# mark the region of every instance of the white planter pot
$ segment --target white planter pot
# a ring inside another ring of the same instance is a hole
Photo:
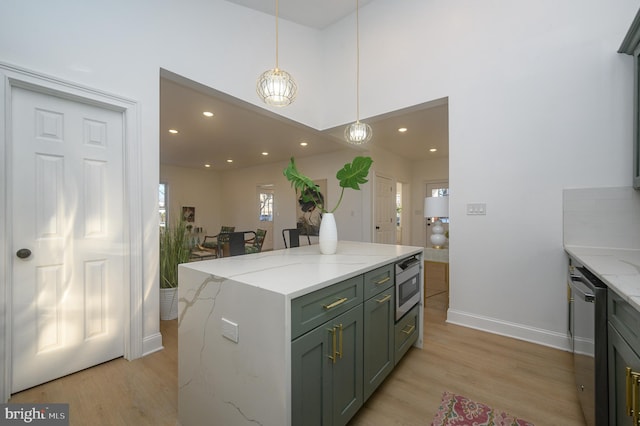
[[[335,254],[337,250],[337,228],[334,215],[333,213],[324,213],[321,221],[319,233],[319,246],[322,254]]]
[[[160,288],[160,320],[172,320],[178,318],[178,287],[174,288]]]

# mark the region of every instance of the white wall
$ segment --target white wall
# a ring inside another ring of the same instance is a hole
[[[562,188],[569,186],[627,186],[631,175],[632,59],[615,53],[638,7],[637,0],[594,1],[570,0],[486,1],[375,0],[361,10],[361,118],[445,97],[449,98],[451,217],[451,320],[560,346],[565,327],[564,257],[561,240]],[[67,0],[63,2],[6,0],[0,3],[0,60],[131,98],[140,103],[140,134],[144,156],[145,276],[145,295],[157,288],[158,86],[161,67],[255,104],[255,80],[262,71],[273,66],[273,18],[221,0],[159,1],[153,0],[94,2]],[[298,101],[278,113],[320,129],[352,121],[355,105],[344,100],[354,92],[355,64],[353,60],[353,19],[346,19],[321,32],[282,21],[280,27],[280,65],[295,76],[300,88]],[[157,298],[145,305],[145,334],[158,332]],[[487,202],[487,216],[465,216],[466,202]]]
[[[188,168],[161,164],[160,169],[160,182],[168,184],[168,201],[169,223],[171,227],[180,218],[183,206],[195,207],[195,218],[194,227],[203,227],[205,235],[214,235],[218,233],[221,225],[222,179],[219,172],[213,170]]]
[[[566,322],[565,257],[562,246],[562,188],[572,186],[622,186],[630,184],[632,137],[632,58],[616,52],[638,8],[637,1],[518,1],[492,0],[477,2],[458,0],[444,2],[415,0],[402,1],[376,0],[361,10],[361,117],[373,116],[430,100],[449,97],[449,177],[451,193],[450,285],[450,321],[566,348]],[[336,76],[351,64],[351,50],[345,41],[352,37],[353,20],[345,19],[325,34],[323,49],[327,62],[345,65],[329,76],[337,83],[325,87],[325,127],[331,127],[344,121],[353,109],[349,103],[330,102],[348,92],[354,81]],[[466,203],[486,202],[487,216],[466,216]]]

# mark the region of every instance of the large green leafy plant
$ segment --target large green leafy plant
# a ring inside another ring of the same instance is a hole
[[[358,156],[350,163],[345,164],[344,167],[337,172],[336,177],[342,190],[338,201],[334,208],[330,210],[326,208],[322,199],[319,189],[311,179],[298,171],[296,167],[294,158],[291,157],[289,165],[283,172],[284,175],[294,188],[300,191],[303,202],[311,202],[324,213],[333,213],[337,209],[341,202],[343,197],[345,188],[351,188],[355,190],[359,190],[361,184],[368,182],[367,177],[373,160],[369,157]]]
[[[189,235],[186,222],[181,219],[174,228],[165,228],[160,230],[160,288],[173,288],[178,286],[178,266],[179,264],[188,262],[190,256]]]

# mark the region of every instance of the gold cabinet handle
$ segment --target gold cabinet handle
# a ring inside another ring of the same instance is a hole
[[[389,294],[387,295],[386,295],[381,299],[376,299],[376,302],[381,304],[387,301],[391,298],[391,295]]]
[[[638,426],[639,424],[640,413],[639,412],[640,406],[639,402],[640,394],[640,373],[633,373],[633,403],[633,425]]]
[[[627,416],[632,416],[632,424],[635,426],[640,426],[640,373],[633,371],[630,367],[626,367],[626,412]]]
[[[389,276],[386,277],[380,280],[375,282],[376,285],[381,285],[389,281],[392,278]]]
[[[337,359],[336,344],[336,331],[335,327],[326,330],[332,334],[332,355],[329,355],[328,358],[331,359],[333,364],[335,364]]]
[[[340,299],[339,299],[332,303],[328,305],[322,305],[325,310],[328,310],[333,308],[347,301],[349,299],[345,297]]]
[[[339,335],[339,350],[336,354],[340,357],[338,358],[342,358],[343,352],[343,325],[341,324],[338,325]]]
[[[627,416],[631,416],[633,412],[632,407],[632,370],[630,367],[626,367],[626,412]]]
[[[411,334],[414,330],[415,329],[415,325],[408,325],[400,332],[407,334],[407,335]],[[407,328],[408,326],[408,330]]]

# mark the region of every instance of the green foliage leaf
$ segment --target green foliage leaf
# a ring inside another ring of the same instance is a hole
[[[357,156],[351,163],[347,163],[342,169],[337,172],[336,177],[340,182],[340,186],[344,188],[351,188],[358,191],[360,189],[359,185],[368,182],[367,177],[371,165],[373,161],[370,157]]]
[[[368,182],[367,177],[370,167],[373,161],[370,157],[356,157],[351,163],[347,163],[336,175],[342,190],[338,201],[332,210],[327,209],[318,188],[312,180],[298,171],[296,167],[294,158],[291,157],[289,165],[283,172],[284,176],[291,182],[292,187],[300,191],[303,202],[313,202],[323,212],[329,212],[333,213],[338,207],[342,200],[345,188],[360,189],[359,185]]]
[[[307,188],[316,188],[316,186],[312,180],[298,171],[296,167],[294,157],[291,157],[290,162],[288,166],[283,172],[284,175],[294,188],[304,194]]]

